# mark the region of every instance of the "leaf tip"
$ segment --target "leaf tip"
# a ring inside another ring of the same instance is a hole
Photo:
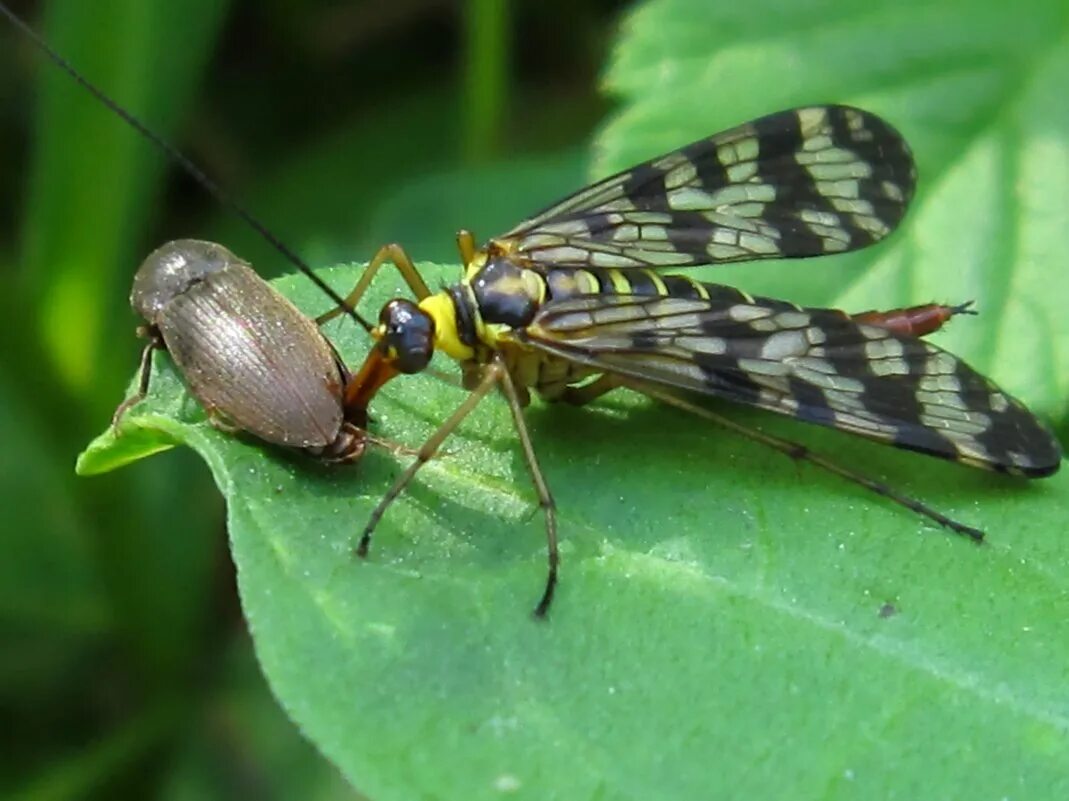
[[[98,475],[113,471],[128,464],[169,449],[180,443],[173,434],[153,423],[151,417],[132,419],[128,417],[118,431],[111,427],[93,439],[78,457],[75,466],[75,473],[82,477]]]

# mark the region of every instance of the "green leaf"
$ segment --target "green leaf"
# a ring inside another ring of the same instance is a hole
[[[169,765],[165,767],[160,791],[156,797],[161,801],[227,801],[238,798],[256,798],[265,801],[296,799],[303,801],[367,801],[355,793],[339,774],[295,728],[272,697],[252,653],[245,631],[222,649],[217,649],[217,665],[220,670],[219,685],[205,688],[207,697],[193,710],[192,724],[184,727]]]
[[[621,111],[599,136],[598,173],[606,173],[767,112],[814,102],[850,102],[886,116],[910,141],[919,165],[919,195],[902,231],[885,244],[864,253],[793,264],[743,265],[710,272],[711,279],[799,302],[863,309],[919,302],[975,300],[981,319],[956,323],[941,341],[1048,417],[1062,420],[1069,410],[1069,273],[1061,269],[1069,244],[1069,114],[1063,89],[1069,84],[1069,6],[1059,0],[1028,0],[1019,4],[972,0],[918,0],[876,5],[865,0],[807,0],[786,4],[773,0],[739,4],[684,0],[654,0],[641,6],[628,20],[606,75],[606,86],[624,102]]]
[[[299,727],[360,791],[377,801],[418,797],[619,799],[1059,797],[1069,792],[1069,708],[1064,691],[1069,652],[1069,618],[1064,614],[1069,558],[1063,535],[1069,508],[1069,473],[1032,484],[983,473],[744,410],[723,409],[742,422],[796,438],[990,533],[983,548],[947,533],[879,497],[674,411],[625,395],[579,409],[534,403],[527,416],[539,458],[558,502],[563,564],[559,596],[547,622],[530,618],[546,569],[542,523],[506,409],[495,398],[485,402],[386,513],[365,562],[350,554],[355,538],[407,459],[374,449],[353,467],[329,470],[300,457],[229,437],[212,429],[178,386],[168,358],[160,357],[148,400],[130,410],[129,424],[162,427],[202,454],[227,500],[230,536],[244,610],[270,687]],[[415,447],[457,406],[464,392],[430,377],[403,377],[385,388],[374,409],[376,433]],[[339,320],[327,331],[350,363],[362,357],[367,342],[349,321]],[[322,308],[322,297],[301,279],[278,284],[306,311]],[[366,308],[401,290],[399,278],[386,272]],[[423,266],[430,283],[455,279],[459,268]],[[357,267],[324,274],[340,289],[352,284]]]
[[[166,432],[167,418],[159,418],[151,422],[141,417],[136,423],[127,425],[121,437],[114,431],[108,430],[95,439],[78,458],[76,465],[76,474],[86,477],[110,472],[131,463],[170,449],[181,442]]]
[[[96,438],[78,458],[75,472],[83,477],[103,474],[144,458],[169,449],[183,442],[182,430],[174,425],[173,418],[188,411],[203,416],[195,402],[184,394],[181,378],[172,371],[158,369],[159,362],[163,357],[159,351],[153,353],[154,369],[151,384],[157,397],[167,397],[172,399],[171,405],[162,409],[163,414],[151,415],[139,408],[137,414],[124,414],[118,431],[112,425]],[[136,375],[127,390],[127,397],[136,391],[138,380]]]

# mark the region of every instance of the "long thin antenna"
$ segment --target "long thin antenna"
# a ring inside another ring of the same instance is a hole
[[[0,12],[19,29],[53,62],[68,74],[102,104],[113,112],[183,169],[214,198],[223,205],[231,210],[288,260],[366,331],[371,332],[372,326],[356,310],[349,307],[340,295],[315,274],[305,262],[250,212],[225,192],[191,160],[86,78],[69,62],[57,52],[29,25],[8,8],[6,4],[0,1]]]

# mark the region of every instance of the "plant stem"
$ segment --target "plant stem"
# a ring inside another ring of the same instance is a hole
[[[466,50],[464,72],[465,117],[464,124],[464,156],[468,162],[486,161],[499,151],[508,92],[508,78],[511,37],[509,0],[469,0],[466,6],[465,19]]]

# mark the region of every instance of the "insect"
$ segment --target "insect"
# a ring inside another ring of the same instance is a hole
[[[354,424],[342,400],[350,375],[335,350],[314,323],[242,261],[222,245],[196,240],[179,240],[165,244],[150,255],[135,274],[130,305],[149,323],[138,331],[149,340],[142,354],[138,391],[119,406],[112,420],[116,428],[127,409],[147,396],[153,349],[167,349],[191,391],[216,425],[224,429],[246,431],[269,443],[298,449],[329,462],[354,461],[362,455],[368,440],[361,409],[355,413],[360,425]]]
[[[1057,471],[1062,451],[1050,431],[1020,403],[955,356],[921,339],[969,307],[933,304],[851,315],[835,309],[809,308],[667,273],[668,269],[770,258],[801,258],[856,250],[881,240],[899,224],[913,194],[916,174],[911,152],[897,131],[874,114],[846,106],[826,105],[777,112],[680,148],[585,187],[476,249],[471,233],[457,235],[465,273],[458,283],[432,294],[406,253],[396,244],[380,249],[344,304],[355,307],[380,266],[392,261],[416,297],[387,302],[372,333],[377,342],[349,387],[355,404],[365,408],[386,381],[425,369],[436,350],[458,360],[469,395],[431,437],[373,511],[356,548],[366,556],[373,530],[385,511],[460,422],[496,387],[505,397],[545,517],[548,563],[546,583],[534,614],[544,616],[552,601],[559,563],[554,503],[523,420],[532,389],[545,399],[584,404],[617,387],[628,388],[718,423],[723,427],[844,477],[978,542],[984,534],[878,482],[846,469],[797,444],[738,424],[701,405],[701,397],[722,398],[972,466],[1037,478]]]
[[[245,431],[271,443],[301,449],[326,461],[352,461],[360,457],[368,441],[395,447],[365,433],[365,410],[345,405],[344,394],[350,375],[332,346],[312,322],[246,264],[221,245],[193,240],[179,240],[160,247],[143,262],[134,280],[130,304],[149,323],[139,331],[150,340],[142,354],[138,392],[118,406],[112,421],[116,427],[127,410],[147,394],[153,349],[168,349],[192,391],[217,426]],[[337,303],[343,302],[308,266],[244,208],[225,195],[197,166],[88,80],[56,52],[37,33],[0,2],[0,11],[54,62],[100,102],[143,136],[246,222]],[[371,326],[350,309],[351,316],[366,330]]]

